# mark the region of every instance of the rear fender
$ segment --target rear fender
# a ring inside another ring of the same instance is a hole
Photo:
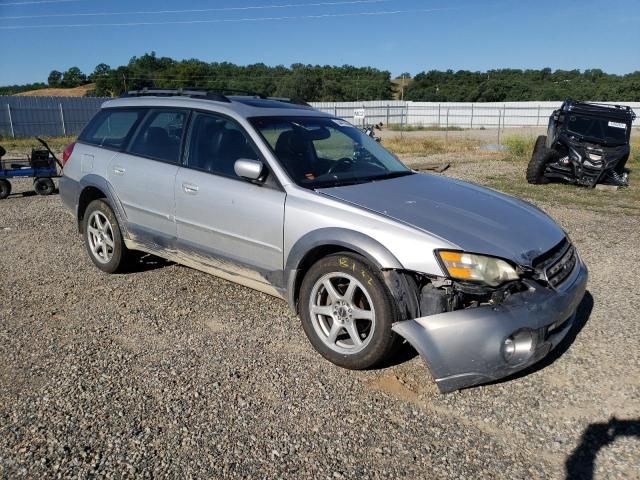
[[[82,196],[82,193],[88,188],[92,187],[101,191],[105,196],[107,201],[115,213],[121,232],[126,239],[130,238],[129,232],[127,227],[128,223],[125,211],[112,185],[105,178],[98,175],[91,174],[84,177],[80,181],[80,195],[79,200]],[[81,212],[77,211],[78,229],[82,234]]]

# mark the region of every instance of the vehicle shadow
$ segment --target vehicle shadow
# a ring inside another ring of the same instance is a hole
[[[487,385],[493,385],[512,381],[524,377],[548,367],[561,357],[571,346],[590,318],[594,304],[593,296],[587,291],[577,309],[575,318],[571,328],[563,340],[545,357],[536,363],[524,369],[509,376],[487,383]]]
[[[623,436],[640,438],[640,419],[620,420],[613,417],[606,423],[593,423],[588,426],[583,433],[579,444],[567,459],[565,463],[567,480],[591,480],[594,478],[596,457],[599,451],[604,447],[614,442],[617,437]]]
[[[140,273],[154,270],[164,268],[175,264],[173,262],[151,254],[141,253],[135,253],[125,272],[126,274],[133,273]]]
[[[400,365],[409,361],[418,356],[418,352],[414,349],[408,341],[404,340],[393,355],[383,362],[374,368],[376,370],[388,368]]]
[[[39,195],[35,191],[31,190],[27,190],[25,191],[12,193],[11,192],[7,198],[13,198],[30,197],[34,197]],[[45,195],[48,196],[54,196],[59,195],[59,191],[57,188],[49,195]]]

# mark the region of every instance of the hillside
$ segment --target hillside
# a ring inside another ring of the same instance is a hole
[[[16,94],[18,96],[34,96],[75,97],[82,97],[87,95],[87,93],[95,89],[95,84],[92,83],[73,88],[48,88],[33,90]]]

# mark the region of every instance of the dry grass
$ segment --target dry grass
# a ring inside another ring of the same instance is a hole
[[[95,84],[92,83],[73,88],[47,88],[29,91],[16,94],[18,96],[42,96],[65,97],[84,97],[91,91],[95,89]]]
[[[619,213],[636,216],[640,216],[640,138],[635,137],[632,141],[632,151],[627,166],[632,172],[630,177],[631,183],[630,187],[620,189],[616,191],[601,191],[594,189],[558,183],[543,185],[531,185],[527,183],[524,175],[530,155],[515,155],[515,151],[519,151],[521,146],[517,145],[511,157],[515,171],[519,172],[515,176],[512,172],[491,172],[483,176],[481,182],[488,186],[512,195],[542,203],[562,205],[569,207],[574,206],[602,213]]]
[[[636,135],[632,140],[632,153],[627,165],[632,171],[630,187],[611,192],[557,183],[546,185],[529,185],[525,177],[526,167],[531,155],[536,137],[531,135],[523,136],[507,136],[503,142],[509,149],[505,152],[487,152],[479,150],[479,146],[487,142],[457,137],[446,140],[444,137],[402,138],[385,139],[384,146],[403,158],[405,162],[413,168],[419,169],[441,163],[445,160],[455,167],[464,164],[466,168],[473,170],[476,182],[518,197],[537,202],[555,205],[574,206],[604,213],[621,213],[627,215],[640,216],[640,135]]]
[[[23,156],[30,153],[32,148],[41,147],[40,143],[33,137],[27,138],[18,138],[14,139],[10,138],[0,138],[0,144],[7,150],[7,156]],[[69,136],[65,137],[50,137],[42,136],[41,138],[46,141],[54,152],[61,152],[69,144],[75,141],[76,137]]]
[[[398,155],[410,155],[423,157],[433,155],[451,153],[467,153],[477,151],[483,142],[475,139],[461,138],[448,138],[444,137],[425,137],[419,138],[413,137],[403,138],[397,137],[384,140],[383,145],[388,149]]]
[[[535,139],[533,136],[512,136],[505,138],[504,144],[510,148],[505,152],[489,152],[478,149],[484,142],[478,139],[455,137],[410,137],[385,139],[383,145],[398,155],[413,168],[419,169],[447,162],[477,171],[474,181],[512,195],[543,203],[580,207],[604,213],[618,212],[629,215],[640,216],[640,132],[633,132],[639,134],[632,137],[632,153],[627,165],[632,170],[630,187],[613,192],[561,184],[531,185],[526,182],[525,173]],[[24,139],[0,139],[0,144],[11,154],[24,155],[39,145],[34,138]],[[61,152],[65,146],[75,140],[75,137],[44,137],[54,151]]]

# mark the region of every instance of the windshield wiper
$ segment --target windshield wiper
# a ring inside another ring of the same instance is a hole
[[[381,180],[396,178],[416,174],[412,171],[402,171],[400,172],[391,172],[387,174],[346,179],[320,182],[312,187],[315,189],[319,189],[333,187],[351,186]]]

